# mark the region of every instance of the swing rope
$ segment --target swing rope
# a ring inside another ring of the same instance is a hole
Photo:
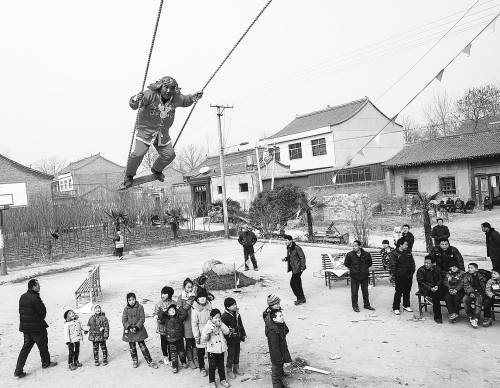
[[[267,8],[273,0],[268,0],[264,6],[244,32],[225,57],[213,73],[209,78],[201,90],[203,92],[219,71],[241,42],[250,30]],[[190,110],[173,145],[174,149],[193,112],[198,102],[199,101],[195,101]]]
[[[146,67],[141,88],[141,93],[145,92],[144,91],[145,85],[148,73],[153,50],[158,28],[164,0],[160,0],[160,2],[153,34],[148,56]],[[140,110],[138,108],[134,126],[132,132],[127,161],[127,169],[128,167],[128,161],[130,157],[132,150],[135,135],[138,123]]]

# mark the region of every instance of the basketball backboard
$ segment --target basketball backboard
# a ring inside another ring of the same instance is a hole
[[[27,206],[28,203],[26,187],[26,182],[21,182],[19,183],[0,183],[0,206],[19,207],[23,206]]]

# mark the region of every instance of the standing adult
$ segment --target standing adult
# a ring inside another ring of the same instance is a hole
[[[303,291],[301,277],[302,273],[306,268],[306,260],[305,255],[301,247],[296,244],[293,240],[292,236],[288,235],[284,235],[284,239],[286,240],[287,250],[287,256],[282,260],[287,262],[288,266],[287,271],[292,273],[290,281],[291,288],[297,299],[294,303],[297,305],[299,305],[307,302]]]
[[[21,378],[27,376],[23,369],[32,347],[36,344],[39,350],[43,369],[55,366],[58,362],[51,362],[48,347],[48,338],[47,329],[48,325],[45,320],[46,316],[46,308],[40,296],[40,285],[37,279],[31,279],[28,283],[28,291],[22,295],[19,300],[19,308],[20,322],[19,331],[24,333],[24,343],[18,358],[15,371],[14,376]]]
[[[361,242],[356,239],[353,243],[353,250],[348,253],[347,254],[344,261],[344,265],[349,268],[351,281],[351,295],[352,307],[355,312],[359,312],[360,310],[358,306],[358,295],[359,287],[361,286],[364,308],[370,310],[376,310],[370,305],[368,289],[369,277],[369,269],[372,265],[372,259],[370,253],[361,248]]]
[[[487,256],[491,259],[493,270],[500,271],[500,234],[498,231],[491,227],[490,223],[485,222],[481,224],[482,230],[485,234],[486,238]]]
[[[254,232],[252,231],[245,225],[242,230],[242,231],[239,235],[238,242],[243,246],[245,271],[249,271],[248,260],[250,259],[252,263],[254,270],[257,271],[258,267],[257,262],[255,257],[254,246],[257,241],[257,238]]]
[[[414,235],[410,232],[410,227],[408,224],[404,224],[402,227],[402,235],[401,237],[405,238],[408,243],[408,251],[411,252],[414,244],[415,239]]]
[[[411,252],[409,249],[409,243],[404,236],[397,241],[396,249],[390,254],[390,260],[391,272],[394,276],[395,282],[395,293],[392,307],[395,314],[400,316],[400,309],[401,297],[403,297],[403,309],[409,312],[413,311],[410,305],[410,294],[412,286],[413,275],[415,271],[415,262]]]
[[[463,271],[465,270],[464,264],[464,260],[459,250],[455,247],[450,245],[448,238],[442,238],[439,243],[439,246],[432,251],[430,255],[432,261],[441,271],[443,276],[447,272],[451,269],[451,263],[456,263],[459,268]]]
[[[443,225],[443,219],[441,218],[436,218],[437,223],[438,224],[433,227],[431,232],[431,236],[434,240],[434,245],[437,247],[442,239],[448,239],[450,236],[449,228],[447,226]]]

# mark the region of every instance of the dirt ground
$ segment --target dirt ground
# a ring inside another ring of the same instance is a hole
[[[295,306],[284,264],[280,260],[286,251],[283,244],[266,244],[257,256],[261,270],[248,275],[269,280],[244,289],[239,295],[231,291],[215,292],[214,307],[223,308],[223,299],[229,295],[237,299],[248,336],[242,348],[241,369],[252,379],[242,382],[242,378],[231,381],[233,387],[270,387],[270,365],[261,313],[266,306],[266,296],[274,292],[282,298],[285,316],[290,330],[288,342],[292,357],[302,357],[315,367],[331,371],[331,375],[299,374],[288,380],[291,387],[443,387],[452,383],[456,386],[496,387],[500,377],[500,323],[488,328],[472,329],[464,319],[453,325],[446,322],[447,313],[443,311],[445,323],[437,326],[428,312],[423,321],[414,321],[410,312],[395,317],[391,310],[393,290],[385,280],[370,288],[371,304],[378,309],[371,317],[366,310],[355,314],[351,309],[349,289],[344,282],[329,290],[318,273],[321,264],[320,253],[333,251],[329,248],[304,247],[308,268],[302,277],[307,300],[305,305]],[[198,275],[204,261],[213,258],[228,263],[242,263],[241,247],[233,240],[216,240],[192,245],[140,252],[120,262],[110,257],[100,258],[103,293],[102,308],[110,320],[111,337],[108,343],[110,363],[107,367],[93,365],[91,344],[87,340],[83,343],[80,357],[83,367],[71,373],[66,366],[67,352],[62,333],[64,310],[74,307],[74,291],[86,275],[88,267],[40,277],[41,295],[48,309],[49,346],[53,359],[60,363],[56,368],[41,370],[38,351],[34,348],[24,369],[29,375],[21,381],[13,377],[14,366],[22,343],[22,334],[18,332],[18,298],[26,289],[25,282],[0,284],[0,366],[1,387],[52,387],[60,383],[76,387],[142,387],[147,386],[208,387],[208,378],[202,378],[197,370],[182,370],[176,376],[162,364],[158,370],[148,368],[142,358],[138,369],[132,368],[127,344],[121,341],[121,313],[125,304],[125,293],[135,291],[140,302],[145,300],[146,326],[150,337],[147,344],[155,361],[161,360],[159,339],[155,331],[155,320],[150,317],[162,286],[171,284],[178,294],[184,277]],[[412,297],[412,306],[417,309],[416,297]],[[341,356],[336,361],[330,360],[329,356]],[[489,263],[481,261],[480,266],[487,267]]]

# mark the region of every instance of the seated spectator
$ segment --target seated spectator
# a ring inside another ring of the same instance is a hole
[[[425,298],[431,300],[433,306],[434,320],[437,323],[442,323],[442,317],[440,301],[442,293],[441,284],[441,274],[439,268],[432,265],[432,261],[430,256],[425,256],[424,265],[419,268],[416,276],[420,293]]]
[[[446,204],[448,212],[454,212],[455,210],[455,204],[453,200],[449,197],[447,198]]]
[[[446,304],[449,315],[450,323],[455,323],[459,316],[459,311],[464,293],[463,288],[463,277],[464,273],[458,266],[457,262],[451,262],[449,271],[445,274],[443,282],[445,291],[446,292],[445,297]]]
[[[468,272],[464,274],[463,281],[465,294],[463,298],[463,302],[466,313],[469,318],[471,326],[474,328],[478,328],[478,324],[485,295],[486,286],[487,280],[482,273],[478,272],[478,266],[475,262],[468,265]],[[472,310],[472,304],[474,301],[474,310]]]
[[[455,201],[455,210],[458,212],[464,212],[464,205],[465,205],[463,201],[459,198]]]
[[[433,227],[431,232],[431,236],[434,240],[434,246],[438,246],[441,239],[448,239],[450,236],[450,232],[447,226],[443,225],[443,220],[442,218],[438,218],[436,219],[437,225]]]
[[[473,199],[468,199],[468,200],[465,205],[464,213],[468,211],[470,211],[472,212],[475,207],[475,201],[471,200]]]
[[[488,210],[491,211],[493,207],[493,203],[490,197],[488,196],[487,195],[484,199],[483,204],[483,209],[484,211]]]
[[[455,262],[462,271],[465,271],[464,262],[462,255],[456,247],[450,245],[448,238],[442,238],[439,243],[439,246],[432,251],[430,255],[433,263],[441,269],[443,275],[450,270],[450,263]]]
[[[487,327],[492,325],[492,321],[491,314],[493,306],[494,299],[500,300],[500,273],[494,269],[491,273],[491,278],[487,281],[485,293],[487,294],[484,300],[484,314],[483,327]]]
[[[441,200],[438,206],[438,211],[447,211],[447,208],[445,204],[444,200]]]
[[[382,264],[384,269],[390,271],[390,262],[389,255],[394,249],[394,248],[390,246],[389,240],[383,240],[382,243],[382,247],[380,251],[380,252],[382,259]],[[395,286],[394,285],[394,278],[392,274],[391,273],[390,281],[391,285]]]

